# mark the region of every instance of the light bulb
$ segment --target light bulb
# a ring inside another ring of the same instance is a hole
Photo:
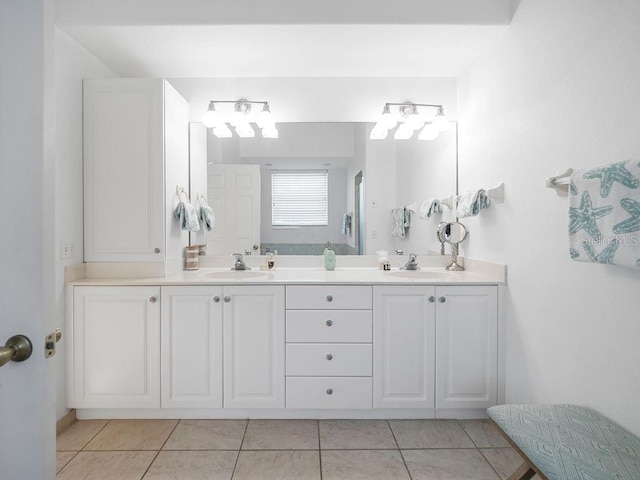
[[[278,130],[273,125],[269,125],[262,129],[262,134],[263,138],[276,139],[278,138]]]
[[[397,121],[396,117],[390,112],[390,107],[387,103],[384,108],[380,118],[377,124],[378,125],[384,126],[387,130],[392,129],[397,125]]]
[[[223,122],[222,117],[219,112],[215,111],[215,106],[212,100],[209,104],[207,111],[203,114],[202,119],[202,123],[208,128],[213,128],[217,126]]]
[[[263,129],[267,127],[275,125],[275,121],[272,114],[271,115],[270,109],[268,103],[264,103],[262,111],[257,115],[256,119],[256,123],[259,128]]]
[[[379,140],[384,139],[386,138],[388,134],[388,130],[385,125],[381,124],[381,122],[378,122],[371,131],[370,134],[370,139],[375,140]]]
[[[245,122],[249,123],[249,115],[251,111],[251,104],[244,99],[240,99],[235,103],[234,107],[234,111],[229,122],[232,126],[237,127],[241,123]]]
[[[408,123],[404,123],[399,126],[394,135],[394,139],[401,140],[403,140],[411,138],[414,132],[413,128],[406,124]]]
[[[433,122],[428,122],[424,128],[421,132],[418,137],[421,140],[425,140],[427,141],[435,139],[439,135],[439,131]]]
[[[442,106],[440,106],[437,112],[433,123],[437,129],[437,130],[442,132],[447,130],[449,127],[449,121],[445,114]]]
[[[239,137],[244,138],[256,137],[255,136],[255,132],[253,128],[249,123],[245,121],[246,122],[241,122],[235,126],[236,133],[237,133]]]
[[[425,122],[422,116],[418,112],[417,107],[413,106],[412,110],[405,123],[406,123],[408,127],[414,130],[418,130],[424,126]]]
[[[218,138],[228,138],[232,137],[232,133],[225,123],[222,123],[217,126],[213,128],[213,134]]]

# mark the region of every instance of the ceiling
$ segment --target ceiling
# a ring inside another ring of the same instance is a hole
[[[183,87],[199,98],[210,97],[209,91],[198,92],[198,84],[205,88],[206,82],[195,82],[189,87],[188,79],[222,78],[307,77],[423,77],[454,78],[485,49],[504,34],[520,0],[331,0],[319,2],[294,0],[138,0],[56,0],[56,25],[120,75],[124,77],[160,77],[181,79]]]

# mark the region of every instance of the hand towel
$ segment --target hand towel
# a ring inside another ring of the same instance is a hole
[[[352,213],[348,212],[343,215],[341,230],[341,234],[344,235],[350,235],[352,226]]]
[[[466,192],[459,197],[457,207],[457,216],[461,218],[479,215],[479,211],[490,206],[490,200],[483,188],[476,191]]]
[[[405,229],[409,227],[410,223],[410,212],[404,208],[393,208],[391,214],[391,237],[405,238]]]
[[[204,225],[207,231],[211,231],[215,226],[215,218],[214,213],[212,209],[208,204],[207,199],[203,195],[199,195],[198,200],[200,204],[199,215],[199,219]]]
[[[420,218],[427,219],[431,217],[436,214],[441,214],[443,211],[441,202],[437,199],[428,199],[423,202],[421,206],[420,213]]]
[[[174,211],[174,217],[180,221],[181,229],[185,231],[196,232],[200,230],[200,224],[199,226],[198,216],[195,208],[191,203],[181,201],[178,205]]]
[[[630,160],[602,165],[589,169],[577,171],[571,176],[569,202],[569,231],[570,255],[573,260],[579,261],[617,265],[640,269],[640,161]]]

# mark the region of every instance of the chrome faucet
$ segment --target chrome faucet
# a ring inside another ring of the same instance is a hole
[[[419,269],[418,264],[416,260],[416,254],[410,253],[408,262],[402,267],[400,267],[400,269],[409,270],[417,270]]]
[[[235,263],[234,267],[231,268],[231,270],[251,270],[251,268],[246,265],[243,260],[243,255],[238,253],[234,253],[235,259]]]

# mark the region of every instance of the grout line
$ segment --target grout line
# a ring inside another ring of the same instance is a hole
[[[237,452],[236,460],[232,471],[231,479],[233,479],[239,460],[239,456],[242,449],[248,428],[250,420],[251,419],[247,419],[241,443]]]
[[[322,463],[322,449],[321,445],[320,426],[320,420],[317,420],[317,425],[318,443],[319,463],[320,480],[324,479],[323,478]]]
[[[155,455],[143,474],[140,478],[143,479],[146,475],[156,460],[163,448],[166,444],[180,423],[181,419],[177,419],[176,423],[171,431],[161,446],[159,450],[157,450]]]
[[[390,429],[398,450],[410,480],[413,478],[407,464],[401,449],[399,446],[395,433],[392,428],[390,423],[388,419],[386,421]]]
[[[110,424],[112,420],[107,420],[105,424],[96,432],[96,434],[91,437],[85,444],[81,449],[81,451],[92,451],[90,450],[85,450],[88,445]]]
[[[59,470],[61,471],[57,471],[57,466],[56,469],[56,476],[57,478],[58,474],[62,473],[63,470],[67,468],[72,461],[77,457],[80,452],[81,451],[74,451],[75,453],[71,459]],[[69,453],[69,451],[62,451],[58,452],[57,450],[56,455],[59,453]]]
[[[471,441],[475,448],[479,449],[480,448],[476,443],[469,433],[467,431],[464,426],[461,422],[460,419],[457,419],[455,420],[460,427]]]
[[[484,454],[481,448],[478,448],[478,450],[481,455],[491,468],[496,474],[499,479],[503,479],[503,478],[497,470]]]

